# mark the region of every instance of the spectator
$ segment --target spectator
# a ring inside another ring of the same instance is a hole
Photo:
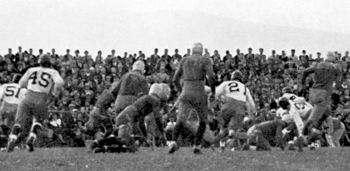
[[[150,60],[150,68],[155,68],[157,64],[158,60],[159,62],[160,56],[158,54],[158,49],[156,49],[158,48],[154,49],[154,54],[151,55]],[[151,69],[151,72],[153,72],[156,70]]]
[[[259,54],[256,55],[257,60],[258,58],[259,63],[264,63],[266,60],[266,55],[264,53],[264,49],[263,48],[259,48]]]
[[[51,117],[52,117],[49,123],[49,126],[48,126],[53,132],[52,138],[55,139],[53,138],[57,137],[61,144],[65,144],[65,140],[63,139],[62,132],[62,122],[57,113],[53,113]]]
[[[254,60],[255,56],[253,53],[253,52],[252,48],[248,48],[248,52],[245,56],[245,60],[248,62],[246,63],[250,65],[253,64],[255,59]]]
[[[306,54],[306,50],[302,50],[302,55],[300,55],[299,59],[301,63],[301,66],[305,67],[303,68],[308,68],[309,66],[310,57]]]
[[[186,57],[191,55],[191,49],[187,49],[187,53],[183,56]]]
[[[5,60],[8,60],[6,61],[13,63],[11,62],[15,61],[15,57],[12,53],[12,49],[10,47],[8,50],[8,54],[5,55]]]
[[[223,58],[223,62],[226,62],[227,60],[232,58],[232,56],[228,50],[227,49],[226,54]]]
[[[115,50],[113,50],[115,49],[111,50],[111,54],[107,56],[107,58],[105,60],[105,64],[110,64],[112,61],[112,59],[116,58],[115,54]]]
[[[321,52],[317,52],[317,55],[315,61],[318,62],[322,62],[323,60],[323,58],[321,56]]]
[[[180,62],[182,58],[183,57],[179,54],[179,50],[177,49],[176,48],[174,52],[176,53],[172,56],[171,68],[173,69],[174,72],[176,69],[177,69]]]

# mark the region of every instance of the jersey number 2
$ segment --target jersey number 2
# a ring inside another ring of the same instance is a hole
[[[51,75],[45,72],[42,72],[39,77],[38,79],[38,74],[36,70],[35,72],[34,72],[30,75],[29,80],[32,80],[32,84],[37,84],[37,83],[42,87],[46,88],[49,84],[50,83],[49,80],[51,79]],[[39,81],[36,80],[39,79]]]
[[[232,83],[228,84],[229,88],[230,93],[231,92],[235,92],[239,91],[238,84],[235,82],[230,82]]]

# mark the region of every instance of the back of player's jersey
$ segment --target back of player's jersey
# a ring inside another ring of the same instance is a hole
[[[296,103],[292,101],[290,101],[291,107],[291,111],[296,112],[302,117],[304,117],[308,112],[308,111],[312,109],[312,105],[306,102],[300,103]]]
[[[19,104],[19,103],[24,97],[26,90],[27,89],[21,88],[20,88],[18,84],[12,83],[8,84],[5,84],[2,86],[0,92],[1,90],[2,97],[1,97],[3,101],[4,102],[12,104]]]
[[[240,101],[245,102],[247,101],[246,94],[246,87],[243,83],[236,81],[227,81],[226,83],[225,81],[225,86],[223,87],[225,92],[225,96],[235,99]]]
[[[337,78],[338,77],[336,76],[341,74],[341,70],[337,67],[339,66],[326,62],[322,62],[318,64],[317,63],[315,70],[314,78],[314,82],[313,87],[316,88],[320,88],[328,90],[332,90],[332,86],[334,82]]]
[[[27,89],[36,92],[42,93],[46,93],[48,94],[52,92],[55,87],[53,86],[57,86],[56,84],[60,85],[62,84],[63,86],[63,80],[59,74],[56,70],[49,68],[39,67],[35,67],[27,70],[27,71],[20,81],[20,85],[23,83],[27,83]]]

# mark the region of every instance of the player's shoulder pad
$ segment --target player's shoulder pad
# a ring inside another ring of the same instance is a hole
[[[36,70],[37,70],[38,67],[31,67],[27,69],[26,73],[30,73]]]

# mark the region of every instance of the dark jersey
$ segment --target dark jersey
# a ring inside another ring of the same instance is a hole
[[[269,136],[267,137],[273,138],[277,136],[280,137],[282,137],[282,130],[289,125],[286,124],[286,123],[281,120],[269,120],[271,121],[266,121],[258,124],[256,125],[256,129],[260,130],[264,136]]]
[[[158,96],[154,95],[145,95],[141,97],[135,102],[134,102],[132,106],[133,106],[136,108],[137,112],[135,113],[130,113],[129,116],[133,122],[139,122],[143,123],[145,117],[150,114],[153,113],[156,124],[160,132],[163,132],[163,125],[161,119],[160,110],[162,106],[161,105],[163,104]],[[145,136],[145,132],[144,128],[140,128],[143,133]],[[130,115],[134,115],[135,116],[130,116]]]
[[[306,78],[309,74],[314,73],[314,77],[313,79],[314,81],[313,88],[324,89],[328,91],[331,91],[333,86],[333,83],[336,82],[336,85],[340,86],[339,85],[341,77],[341,70],[335,65],[331,63],[327,62],[322,62],[318,63],[305,70],[303,76],[302,81],[304,85],[304,83]]]
[[[142,94],[148,94],[148,84],[145,77],[142,75],[132,71],[133,72],[129,72],[122,76],[121,80],[113,87],[111,87],[111,93],[116,97],[119,95],[125,95],[138,96]]]
[[[204,82],[206,78],[206,75],[210,76],[209,77],[210,83],[212,86],[212,91],[215,92],[215,79],[212,65],[210,59],[197,54],[194,54],[181,60],[180,65],[176,72],[174,76],[174,82],[177,87],[181,87],[180,82],[180,78],[182,77],[184,81],[184,83],[183,87],[184,91],[190,91],[203,92],[204,94]]]
[[[109,90],[105,90],[98,98],[97,100],[96,107],[103,108],[108,107],[112,101],[119,95],[142,96],[140,95],[148,94],[148,85],[145,77],[135,72],[129,72],[122,76],[122,78],[115,84],[113,84]]]
[[[150,95],[145,95],[141,97],[132,105],[134,105],[138,112],[138,116],[143,117],[144,117],[151,113],[156,109],[156,110],[160,109],[161,102],[160,99],[154,96]]]

